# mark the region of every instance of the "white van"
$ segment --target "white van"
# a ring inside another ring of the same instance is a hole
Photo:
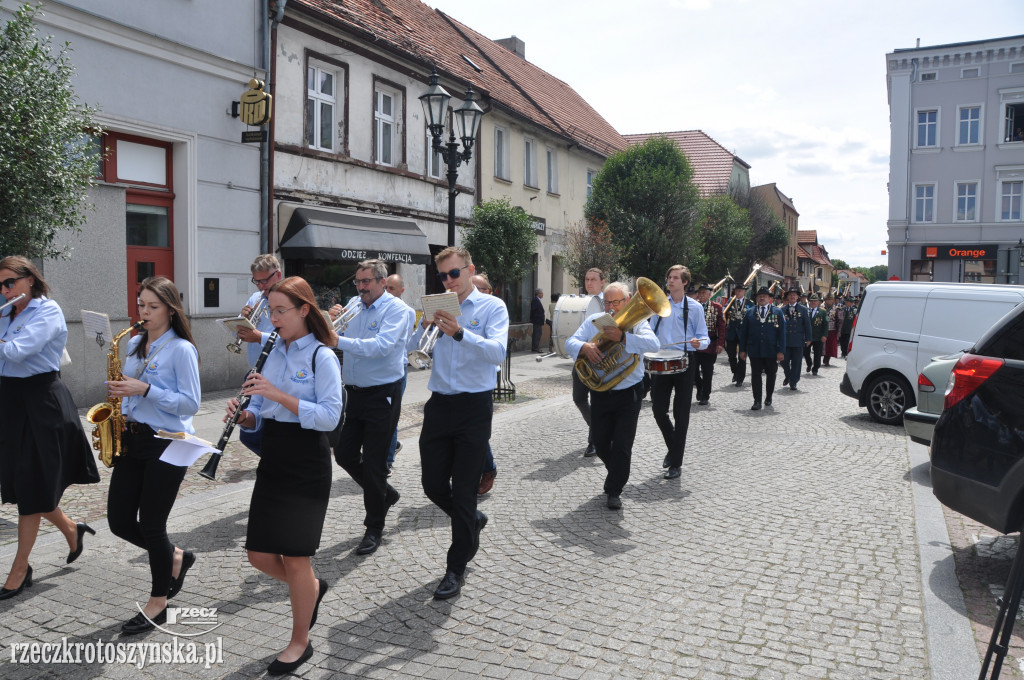
[[[898,282],[877,282],[868,287],[852,333],[845,374],[840,387],[842,393],[859,400],[875,421],[888,424],[900,424],[906,409],[916,404],[915,386],[920,372],[933,357],[969,349],[986,330],[1014,307],[1024,301],[1024,286],[962,283]]]

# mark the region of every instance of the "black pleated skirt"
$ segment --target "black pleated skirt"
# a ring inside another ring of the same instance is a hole
[[[332,475],[332,460],[326,433],[302,428],[298,423],[282,423],[272,420],[263,420],[262,451],[250,506],[246,543],[246,550],[296,557],[314,555],[319,546],[330,495]]]
[[[99,476],[92,447],[86,436],[71,394],[55,371],[26,378],[0,377],[0,436],[4,440],[0,448],[0,497],[3,503],[17,504],[19,516],[53,511],[58,505],[65,489],[72,484],[98,483]]]

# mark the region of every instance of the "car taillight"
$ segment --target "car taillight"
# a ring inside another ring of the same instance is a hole
[[[930,393],[935,391],[935,386],[923,373],[919,375],[917,383],[918,387],[918,392]]]
[[[851,328],[850,338],[847,349],[847,355],[852,351],[853,339],[855,336],[855,332],[858,320],[860,319],[858,314],[855,318]]]
[[[944,408],[949,409],[971,394],[976,390],[1004,364],[1004,360],[968,354],[964,354],[953,369],[951,375],[950,386],[947,390],[944,401]]]

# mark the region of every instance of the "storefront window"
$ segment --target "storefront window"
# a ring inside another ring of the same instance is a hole
[[[934,267],[934,260],[913,260],[911,263],[911,272],[910,281],[933,281]]]
[[[305,259],[290,259],[285,261],[285,270],[289,276],[295,275],[303,278],[311,285],[320,309],[325,311],[335,304],[345,304],[358,293],[353,282],[356,272],[356,262],[346,261]]]
[[[963,260],[963,282],[980,283],[995,283],[996,267],[996,260]]]

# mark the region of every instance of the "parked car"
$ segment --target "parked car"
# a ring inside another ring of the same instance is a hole
[[[842,393],[857,399],[875,421],[887,424],[900,424],[905,411],[917,403],[913,387],[920,373],[932,357],[963,351],[975,344],[980,334],[1011,309],[1024,300],[1024,286],[958,283],[904,282],[878,282],[868,286],[852,332],[844,377],[840,386]]]
[[[946,388],[951,376],[951,371],[963,353],[959,352],[951,355],[933,358],[919,374],[917,382],[917,405],[906,409],[904,416],[904,427],[907,434],[914,442],[928,446],[931,440],[934,426],[943,410]]]
[[[971,351],[963,355],[952,370],[950,386],[945,397],[944,409],[934,428],[930,451],[933,492],[940,502],[961,514],[1003,533],[1020,531],[1024,525],[1024,305],[1020,305],[1000,320],[982,336]]]

